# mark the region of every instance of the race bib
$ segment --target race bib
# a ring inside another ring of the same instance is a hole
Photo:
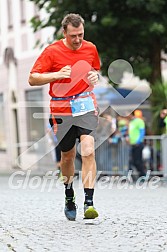
[[[88,113],[86,112],[94,111],[95,109],[95,108],[92,97],[88,96],[88,97],[73,99],[70,102],[71,107],[72,111],[72,115],[73,117],[82,115]]]

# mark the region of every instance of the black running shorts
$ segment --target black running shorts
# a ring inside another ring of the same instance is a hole
[[[74,147],[77,138],[78,138],[80,142],[80,136],[83,135],[88,135],[93,131],[95,130],[98,124],[98,116],[94,114],[96,113],[94,111],[83,115],[74,117],[70,116],[55,116],[51,115],[49,121],[52,128],[55,127],[55,122],[57,123],[56,127],[57,129],[56,134],[57,140],[58,138],[58,143],[61,149],[61,151],[66,152],[70,150]]]

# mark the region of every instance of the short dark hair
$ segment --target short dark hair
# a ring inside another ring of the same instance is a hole
[[[65,31],[67,30],[67,26],[70,24],[75,27],[76,27],[76,28],[80,26],[80,24],[83,24],[84,27],[84,20],[79,14],[71,13],[69,14],[68,14],[63,18],[62,22],[62,26]]]

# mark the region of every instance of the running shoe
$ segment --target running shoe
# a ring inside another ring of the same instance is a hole
[[[98,213],[96,209],[95,209],[93,205],[90,205],[84,204],[84,219],[94,219],[98,217]]]
[[[71,221],[75,221],[76,217],[76,210],[75,197],[69,197],[67,198],[66,196],[65,201],[65,207],[64,212],[67,219]]]

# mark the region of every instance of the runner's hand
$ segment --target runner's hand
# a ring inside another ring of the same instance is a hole
[[[71,66],[67,65],[65,67],[61,68],[59,72],[58,71],[59,77],[59,79],[70,78],[71,74]]]
[[[89,71],[88,74],[88,81],[89,81],[91,85],[96,85],[98,82],[98,78],[99,80],[98,75],[98,73],[94,71]]]

